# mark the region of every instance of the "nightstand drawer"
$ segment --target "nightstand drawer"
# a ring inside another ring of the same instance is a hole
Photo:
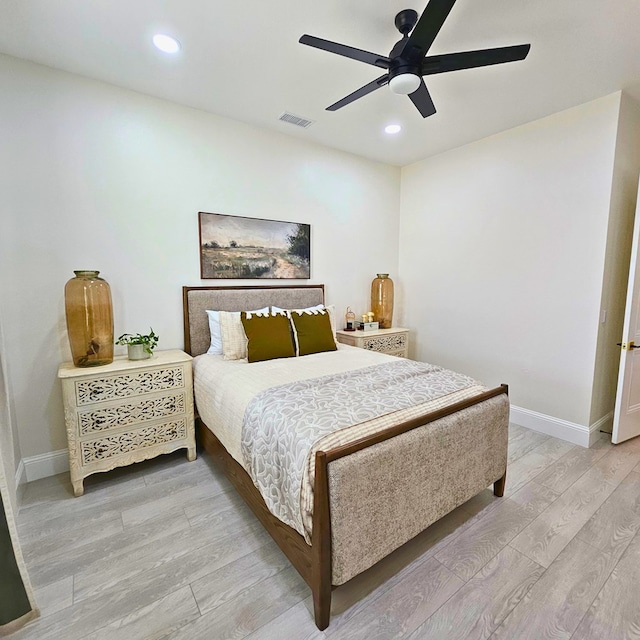
[[[93,463],[134,453],[138,453],[147,448],[187,439],[187,418],[185,416],[179,419],[147,426],[134,430],[108,436],[103,438],[80,441],[81,462],[84,467]]]
[[[392,328],[367,331],[360,330],[349,332],[341,330],[335,332],[338,342],[349,345],[370,350],[400,357],[408,357],[409,345],[409,330],[405,328]]]
[[[394,355],[405,356],[408,344],[406,332],[399,334],[394,334],[362,339],[362,348]]]
[[[129,398],[159,391],[180,388],[184,387],[183,367],[169,367],[160,369],[125,373],[119,375],[99,376],[92,379],[75,382],[76,402],[78,407],[105,401]]]
[[[102,432],[138,423],[142,423],[179,414],[184,414],[186,410],[186,402],[185,391],[153,397],[135,398],[128,402],[107,406],[96,407],[80,410],[78,416],[79,435],[83,436],[95,433]]]

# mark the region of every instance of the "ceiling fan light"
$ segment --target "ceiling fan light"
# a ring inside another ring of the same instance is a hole
[[[392,92],[399,95],[407,95],[412,93],[419,88],[421,81],[420,77],[411,73],[402,73],[392,78],[389,82],[389,86]]]

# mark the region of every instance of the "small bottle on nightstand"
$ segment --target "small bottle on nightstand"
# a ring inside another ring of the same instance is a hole
[[[350,307],[347,307],[347,311],[345,317],[346,324],[345,325],[345,331],[355,331],[355,314]]]

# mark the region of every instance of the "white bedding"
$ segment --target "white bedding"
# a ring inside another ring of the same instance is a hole
[[[247,405],[256,394],[268,388],[296,381],[355,370],[390,361],[395,361],[396,357],[346,345],[338,344],[338,351],[314,354],[301,357],[271,360],[262,362],[248,363],[246,359],[238,360],[224,360],[222,355],[199,355],[194,360],[194,387],[196,403],[200,417],[221,442],[229,454],[239,463],[244,466],[241,448],[242,423]]]

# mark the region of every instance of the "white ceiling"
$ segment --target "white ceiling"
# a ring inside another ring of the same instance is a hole
[[[334,113],[324,108],[382,74],[381,69],[299,44],[297,39],[305,33],[385,55],[400,37],[392,22],[397,12],[407,7],[422,11],[427,0],[297,0],[249,0],[244,2],[197,0],[0,0],[0,52],[79,74],[391,164],[403,165],[623,89],[640,101],[640,1],[634,0],[458,0],[429,53],[434,54],[528,43],[532,50],[525,61],[426,77],[438,113],[424,120],[406,96],[395,96],[386,86]],[[150,42],[155,32],[170,33],[182,42],[183,49],[175,58],[158,52]],[[307,130],[277,120],[284,111],[315,121]],[[384,125],[399,122],[404,130],[397,137],[383,134]]]

